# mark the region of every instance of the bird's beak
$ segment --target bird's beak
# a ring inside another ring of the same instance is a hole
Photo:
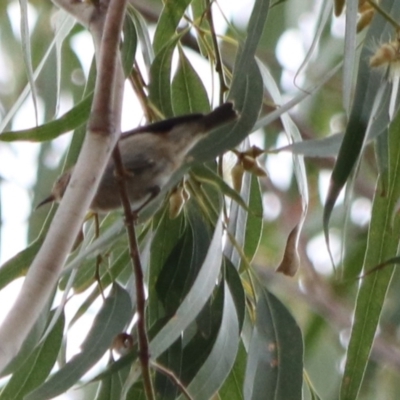
[[[55,196],[52,194],[46,198],[38,204],[35,208],[36,211],[37,209],[45,204],[50,203],[55,201]]]

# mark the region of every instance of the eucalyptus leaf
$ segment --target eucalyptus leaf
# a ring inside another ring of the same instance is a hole
[[[239,326],[234,302],[228,286],[224,286],[224,309],[220,327],[216,341],[210,354],[205,362],[188,387],[188,391],[199,400],[203,399],[208,400],[219,388],[229,374],[235,360],[238,347],[239,335]]]
[[[341,400],[356,399],[358,395],[363,379],[385,299],[394,270],[392,264],[366,276],[362,281],[358,291],[353,325],[347,353],[346,364],[341,387]],[[399,177],[400,145],[398,131],[400,127],[400,113],[394,121],[390,129],[389,138],[389,180],[386,194],[382,190],[382,183],[384,176],[379,179],[375,193],[372,212],[372,217],[368,234],[368,243],[363,268],[366,273],[378,265],[388,263],[398,252],[398,238],[400,234],[400,221],[397,211],[400,188],[398,184]]]
[[[222,224],[219,222],[216,227],[203,264],[192,286],[180,305],[175,314],[165,325],[151,341],[150,346],[150,352],[155,359],[161,354],[180,336],[182,331],[188,327],[200,311],[213,291],[221,267],[222,255],[220,239],[222,232]]]
[[[124,329],[129,322],[132,313],[130,296],[123,288],[115,284],[109,296],[108,296],[93,322],[92,327],[81,346],[81,352],[76,355],[54,374],[42,385],[26,397],[26,400],[41,400],[50,399],[64,392],[75,384],[79,378],[83,376],[104,354],[110,348],[113,338]]]
[[[62,313],[57,322],[45,340],[39,344],[25,360],[21,367],[16,370],[0,394],[0,400],[22,400],[24,396],[40,385],[48,376],[56,361],[63,337],[65,319]]]
[[[257,306],[257,320],[253,332],[248,352],[248,356],[244,386],[244,396],[245,400],[270,399],[277,400],[302,399],[303,350],[303,344],[300,330],[290,313],[275,296],[263,289],[260,294]]]

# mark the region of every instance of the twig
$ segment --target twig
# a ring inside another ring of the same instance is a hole
[[[178,377],[174,374],[174,372],[155,362],[151,362],[152,367],[169,378],[180,390],[186,397],[189,400],[193,400],[192,396],[190,394],[185,387]]]
[[[125,172],[118,146],[114,149],[113,156],[115,167],[115,173],[125,217],[125,223],[129,241],[130,254],[133,266],[135,277],[136,298],[137,316],[138,314],[137,326],[139,353],[139,358],[141,366],[143,380],[143,384],[147,400],[151,400],[155,399],[154,391],[150,374],[149,359],[150,359],[148,338],[147,336],[145,312],[146,302],[146,297],[144,285],[144,279],[137,239],[134,225],[135,223],[135,217],[132,211],[127,191],[125,177]]]
[[[375,1],[371,0],[367,0],[370,5],[380,14],[398,31],[400,30],[400,26],[397,21],[393,19],[389,13],[388,13],[378,5]]]

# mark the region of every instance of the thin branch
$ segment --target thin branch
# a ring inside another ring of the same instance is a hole
[[[185,397],[189,400],[193,400],[192,396],[190,394],[185,387],[178,377],[174,374],[174,372],[159,364],[155,362],[151,362],[152,367],[169,378],[179,389]]]
[[[150,360],[149,345],[146,327],[146,318],[145,314],[146,298],[144,283],[144,279],[139,250],[134,224],[135,224],[135,216],[131,209],[130,203],[126,186],[125,174],[126,174],[122,161],[121,155],[118,146],[114,150],[113,156],[115,167],[115,176],[118,184],[125,217],[125,221],[129,242],[129,248],[135,276],[136,300],[137,313],[138,317],[137,324],[138,341],[139,349],[139,358],[141,366],[143,380],[143,384],[147,400],[154,400],[155,396],[150,373],[149,360]]]
[[[43,243],[29,269],[19,296],[0,328],[0,372],[15,357],[53,292],[66,259],[72,248],[93,198],[111,153],[118,139],[119,129],[114,129],[120,121],[120,105],[123,93],[123,74],[119,57],[111,57],[108,53],[110,44],[106,40],[100,44],[102,60],[108,68],[103,68],[99,62],[94,104],[98,107],[92,109],[89,126],[98,128],[98,122],[102,119],[104,123],[101,133],[88,130],[82,149],[69,184]],[[114,13],[107,13],[107,3],[103,2],[96,6],[91,3],[62,0],[55,0],[55,3],[69,11],[81,22],[91,30],[95,41],[99,42],[104,28],[104,38],[116,38],[111,43],[117,47],[120,35],[117,24],[109,20],[115,17]],[[125,11],[125,0],[111,0],[109,9],[113,11],[117,10],[122,19]],[[105,103],[101,108],[98,103],[99,88],[103,88],[109,84],[108,93],[114,93],[108,98],[101,97]],[[101,116],[94,114],[100,109],[106,109],[111,111]],[[117,48],[111,54],[117,54]],[[109,73],[115,74],[112,78]]]
[[[380,14],[398,31],[400,30],[400,26],[397,21],[393,19],[389,13],[388,13],[382,8],[376,2],[372,0],[367,0],[370,5]]]

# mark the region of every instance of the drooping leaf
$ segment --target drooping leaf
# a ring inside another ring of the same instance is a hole
[[[368,62],[370,51],[367,44],[375,40],[382,40],[389,39],[393,29],[391,25],[381,16],[377,15],[370,26],[360,58],[357,83],[353,104],[346,131],[331,178],[330,186],[324,207],[323,220],[324,230],[327,243],[329,243],[328,225],[333,208],[340,193],[353,170],[362,151],[368,125],[371,119],[371,112],[374,106],[376,97],[382,80],[387,79],[372,70]],[[381,6],[395,19],[400,16],[400,4],[392,0],[387,0],[382,2]]]
[[[236,358],[235,363],[229,375],[221,388],[218,393],[221,399],[239,400],[243,400],[243,386],[245,374],[246,367],[247,353],[242,342],[239,342],[238,350]]]
[[[67,35],[72,29],[76,22],[75,18],[68,13],[60,9],[59,13],[59,17],[61,21],[57,25],[57,29],[54,37],[47,49],[39,64],[35,70],[33,75],[33,79],[36,80],[42,71],[52,52],[57,41],[63,41]],[[0,132],[2,132],[9,123],[16,113],[18,111],[30,92],[30,88],[27,84],[20,95],[4,118],[3,117],[0,123]],[[0,140],[2,140],[1,135],[0,136]]]
[[[57,322],[49,334],[44,341],[40,343],[26,359],[24,363],[13,374],[11,378],[0,394],[0,400],[22,400],[24,396],[40,385],[47,378],[57,359],[63,336],[64,326],[64,314],[61,314]]]
[[[369,356],[390,281],[393,274],[393,266],[388,266],[378,271],[368,275],[362,280],[357,296],[354,319],[349,346],[348,346],[345,370],[342,381],[341,394],[341,400],[356,399],[362,383]],[[373,202],[372,215],[368,236],[368,243],[363,267],[365,272],[395,256],[398,250],[398,238],[400,234],[400,220],[396,211],[397,204],[400,197],[400,186],[398,185],[400,170],[398,166],[400,162],[400,142],[398,132],[400,128],[400,114],[398,114],[390,129],[389,138],[389,181],[387,191],[382,192],[382,176],[378,181]]]
[[[50,399],[64,392],[76,383],[78,379],[84,375],[104,354],[110,347],[114,337],[124,329],[132,315],[132,307],[129,294],[119,285],[115,284],[113,288],[96,317],[90,330],[81,346],[81,352],[73,357],[70,361],[53,375],[49,380],[27,396],[26,400],[41,400]]]
[[[175,35],[178,24],[182,17],[186,9],[190,3],[190,0],[168,0],[164,2],[164,7],[161,14],[159,19],[154,37],[153,45],[156,56],[171,38]]]
[[[303,351],[303,344],[300,330],[290,313],[275,296],[263,289],[260,293],[256,311],[257,318],[251,339],[248,356],[244,386],[244,399],[249,400],[262,400],[267,398],[273,400],[302,399]]]
[[[32,60],[30,40],[28,20],[28,4],[27,0],[19,0],[20,7],[21,13],[21,19],[20,23],[23,54],[24,63],[32,96],[33,103],[35,114],[36,126],[38,123],[38,114],[37,97],[37,93],[32,64]]]
[[[346,14],[345,45],[344,52],[343,75],[343,104],[346,114],[349,115],[350,113],[351,104],[353,88],[353,77],[356,61],[356,51],[357,39],[356,41],[357,27],[358,3],[349,1],[346,7]]]
[[[172,95],[174,114],[177,115],[181,115],[193,113],[206,113],[210,111],[208,96],[202,81],[194,68],[184,53],[183,49],[179,46],[179,62],[178,69],[172,81]]]
[[[297,142],[269,151],[272,153],[276,153],[286,151],[291,152],[295,154],[300,154],[306,157],[333,157],[337,155],[344,136],[343,134],[336,134],[329,136],[322,139],[314,139]]]
[[[233,74],[233,79],[228,97],[228,99],[233,101],[240,115],[238,120],[233,124],[229,124],[229,131],[225,126],[217,129],[197,146],[192,153],[196,159],[200,161],[208,159],[238,145],[248,135],[257,119],[261,105],[263,93],[262,92],[262,82],[259,70],[254,59],[255,52],[266,22],[269,9],[269,0],[256,0],[248,25],[246,39],[244,45],[240,49],[236,58]]]
[[[5,132],[0,135],[0,141],[8,142],[17,141],[21,141],[42,142],[54,139],[61,135],[78,127],[86,122],[90,111],[93,95],[88,95],[88,96],[58,119],[44,124],[35,128],[21,130],[19,131]]]
[[[296,273],[300,265],[300,259],[297,248],[298,241],[299,235],[299,225],[297,224],[292,230],[289,234],[286,245],[282,261],[276,270],[276,272],[280,272],[288,276],[293,277]]]
[[[154,53],[147,25],[142,15],[137,11],[133,8],[129,7],[128,9],[128,13],[131,18],[135,26],[138,38],[140,43],[140,47],[142,51],[143,57],[147,70],[150,70],[151,65],[154,59]]]
[[[121,50],[121,59],[124,71],[126,76],[130,74],[135,59],[137,44],[137,35],[136,31],[135,26],[131,18],[126,18],[124,22],[124,39],[123,44]]]
[[[240,195],[233,189],[217,174],[205,165],[196,165],[191,168],[191,174],[193,174],[197,180],[204,183],[206,182],[211,184],[217,187],[220,192],[226,196],[229,197],[245,209],[248,207]],[[251,211],[255,212],[254,210]]]
[[[173,317],[167,323],[158,333],[150,343],[150,352],[155,359],[161,354],[180,336],[182,331],[194,320],[202,308],[213,291],[220,270],[222,258],[221,244],[220,240],[222,232],[222,227],[220,221],[216,226],[211,243],[210,243],[206,257],[195,281]]]
[[[241,331],[243,326],[245,315],[246,302],[246,298],[241,278],[238,271],[235,267],[229,260],[225,258],[225,279],[228,285],[235,304],[239,325],[239,331]]]
[[[119,399],[121,395],[123,384],[125,380],[128,373],[127,367],[125,369],[114,374],[104,377],[101,381],[98,390],[96,394],[95,400],[108,400]]]
[[[171,93],[171,66],[173,52],[182,34],[178,35],[175,35],[169,42],[165,44],[161,51],[157,54],[151,66],[150,73],[149,98],[156,107],[162,112],[165,117],[172,117],[173,113]]]
[[[299,222],[289,235],[286,245],[285,251],[282,262],[278,268],[278,271],[286,273],[290,275],[295,273],[300,263],[299,257],[297,249],[301,232],[307,213],[309,201],[307,178],[303,156],[294,154],[293,156],[294,170],[300,195],[302,202],[302,213]],[[266,66],[258,61],[259,67],[262,75],[264,84],[274,101],[278,105],[282,103],[282,97],[275,81]],[[290,142],[301,142],[302,140],[299,130],[289,115],[286,113],[281,115],[281,119],[287,137]]]
[[[220,329],[212,350],[209,356],[187,388],[189,392],[199,400],[203,399],[208,400],[217,391],[229,374],[234,363],[237,353],[239,338],[239,329],[236,311],[232,296],[228,287],[225,283],[224,292],[224,306]]]

